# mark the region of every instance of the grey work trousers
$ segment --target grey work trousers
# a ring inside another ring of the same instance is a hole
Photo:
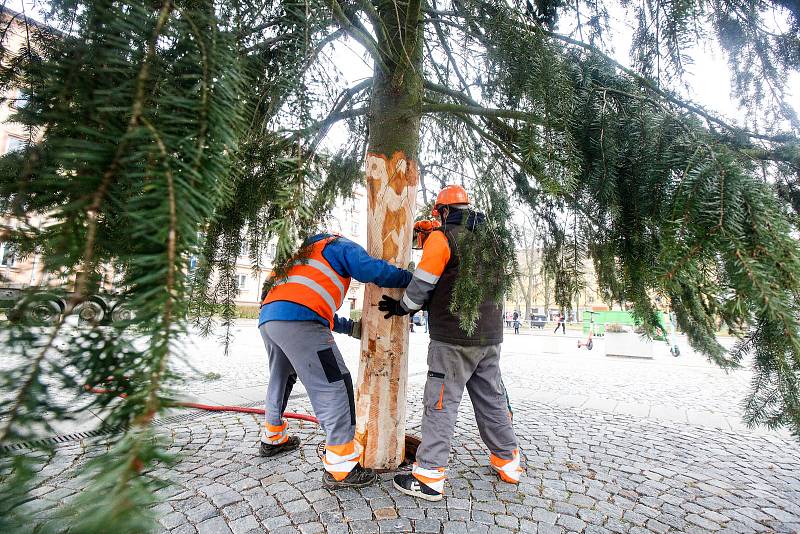
[[[478,346],[462,346],[431,340],[428,353],[428,374],[424,392],[424,411],[422,421],[422,439],[416,454],[416,460],[419,466],[428,469],[433,469],[447,466],[458,409],[466,386],[474,409],[477,425],[481,438],[492,453],[502,459],[513,459],[513,453],[518,447],[511,420],[508,401],[499,366],[500,345]]]
[[[265,421],[271,425],[280,425],[293,386],[298,377],[307,390],[313,409],[325,433],[327,445],[340,445],[349,443],[354,439],[355,425],[355,407],[353,386],[351,376],[329,328],[315,321],[269,321],[259,327],[268,355],[270,373],[266,396]]]

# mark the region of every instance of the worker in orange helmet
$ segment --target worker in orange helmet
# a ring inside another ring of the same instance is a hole
[[[438,194],[432,215],[441,221],[441,227],[430,231],[422,247],[422,258],[402,298],[397,300],[384,295],[379,305],[386,318],[415,312],[424,306],[428,307],[431,339],[428,354],[428,371],[423,400],[422,437],[411,474],[399,474],[394,477],[394,486],[403,493],[431,501],[439,501],[443,496],[450,445],[464,388],[468,390],[473,406],[480,435],[490,451],[490,465],[504,481],[518,484],[522,471],[517,440],[513,430],[507,395],[503,386],[499,363],[503,329],[500,303],[488,299],[482,303],[476,329],[471,335],[461,329],[458,317],[449,311],[453,290],[459,271],[459,255],[456,251],[462,235],[473,230],[486,220],[482,213],[471,210],[468,195],[462,186],[449,185]]]

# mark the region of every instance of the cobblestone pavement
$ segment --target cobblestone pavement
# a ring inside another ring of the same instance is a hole
[[[189,413],[161,426],[173,452],[182,453],[182,459],[172,470],[161,469],[155,474],[175,483],[159,493],[166,500],[155,508],[164,532],[202,534],[260,532],[280,533],[411,532],[451,533],[556,532],[800,532],[800,446],[780,438],[661,422],[626,415],[548,407],[533,401],[516,401],[515,424],[528,469],[519,487],[500,482],[488,466],[487,453],[478,436],[468,402],[463,403],[453,447],[446,498],[438,503],[417,501],[393,490],[387,473],[378,485],[364,489],[332,492],[321,487],[321,465],[315,451],[323,436],[315,425],[293,421],[291,429],[302,437],[303,448],[280,459],[266,459],[257,456],[259,418],[234,414]],[[34,507],[46,515],[80,490],[79,484],[69,476],[73,467],[83,462],[86,455],[102,453],[103,447],[74,443],[62,446],[43,474],[51,479],[38,488]],[[420,387],[411,391],[411,434],[419,419]],[[295,399],[290,406],[296,411],[309,410],[307,399]]]
[[[681,344],[682,357],[670,358],[665,345],[657,348],[655,360],[641,361],[605,358],[601,339],[592,352],[577,348],[577,338],[558,336],[507,336],[501,364],[515,413],[515,425],[528,468],[519,487],[499,482],[488,466],[487,452],[478,436],[469,402],[464,398],[453,444],[446,498],[437,504],[420,501],[396,493],[386,473],[379,485],[367,489],[331,492],[321,487],[321,465],[315,450],[324,436],[314,424],[293,421],[291,429],[303,439],[302,449],[277,460],[257,456],[259,417],[249,415],[187,411],[165,417],[158,422],[172,452],[180,453],[181,461],[171,469],[160,469],[156,474],[175,483],[159,493],[165,501],[156,507],[163,533],[298,532],[442,532],[446,533],[557,532],[800,532],[800,444],[780,433],[747,431],[738,423],[741,402],[748,390],[751,376],[747,368],[726,374]],[[242,322],[228,357],[214,341],[193,339],[188,361],[196,370],[184,389],[193,397],[213,404],[256,404],[262,399],[267,376],[264,350],[254,324]],[[30,507],[45,517],[81,490],[73,475],[75,467],[105,450],[104,442],[73,437],[60,445],[42,472],[43,480]],[[410,344],[408,430],[418,434],[428,337],[414,332]],[[336,339],[352,372],[357,369],[358,341],[338,335]],[[310,412],[310,404],[299,386],[288,406],[291,411]],[[208,372],[219,373],[219,380],[202,379]]]

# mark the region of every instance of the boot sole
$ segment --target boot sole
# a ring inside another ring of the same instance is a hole
[[[301,443],[298,439],[295,443],[294,441],[290,444],[285,445],[287,446],[279,449],[271,450],[265,450],[259,446],[259,455],[262,457],[272,457],[279,456],[286,453],[293,451],[299,448]]]
[[[410,496],[415,497],[421,498],[425,500],[434,502],[442,500],[444,494],[433,495],[429,495],[421,492],[417,492],[409,490],[399,485],[393,480],[393,487],[402,493]]]
[[[376,475],[371,481],[358,483],[341,481],[330,481],[325,478],[324,477],[322,482],[324,487],[331,490],[342,489],[356,489],[366,487],[375,484],[379,478]]]

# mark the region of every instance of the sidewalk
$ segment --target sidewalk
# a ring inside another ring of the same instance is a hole
[[[159,492],[166,501],[155,508],[164,532],[212,534],[233,532],[317,533],[440,532],[450,533],[555,532],[797,532],[800,528],[800,446],[785,439],[637,418],[629,415],[547,406],[531,398],[515,401],[515,425],[528,470],[518,487],[500,482],[489,468],[487,453],[479,438],[468,402],[463,402],[452,450],[446,498],[438,503],[421,502],[399,494],[390,484],[391,474],[384,474],[380,483],[367,489],[331,492],[321,487],[321,465],[315,451],[324,434],[314,424],[292,421],[290,429],[304,440],[301,449],[277,460],[256,456],[260,417],[191,411],[158,422],[173,451],[183,457],[173,469],[157,469],[155,475],[172,481],[175,485]],[[45,517],[80,491],[69,468],[102,451],[104,445],[84,439],[61,444],[44,473],[49,480],[36,491],[34,521]],[[411,386],[408,432],[418,433],[421,387]],[[301,396],[290,401],[292,411],[309,411],[308,400]]]

